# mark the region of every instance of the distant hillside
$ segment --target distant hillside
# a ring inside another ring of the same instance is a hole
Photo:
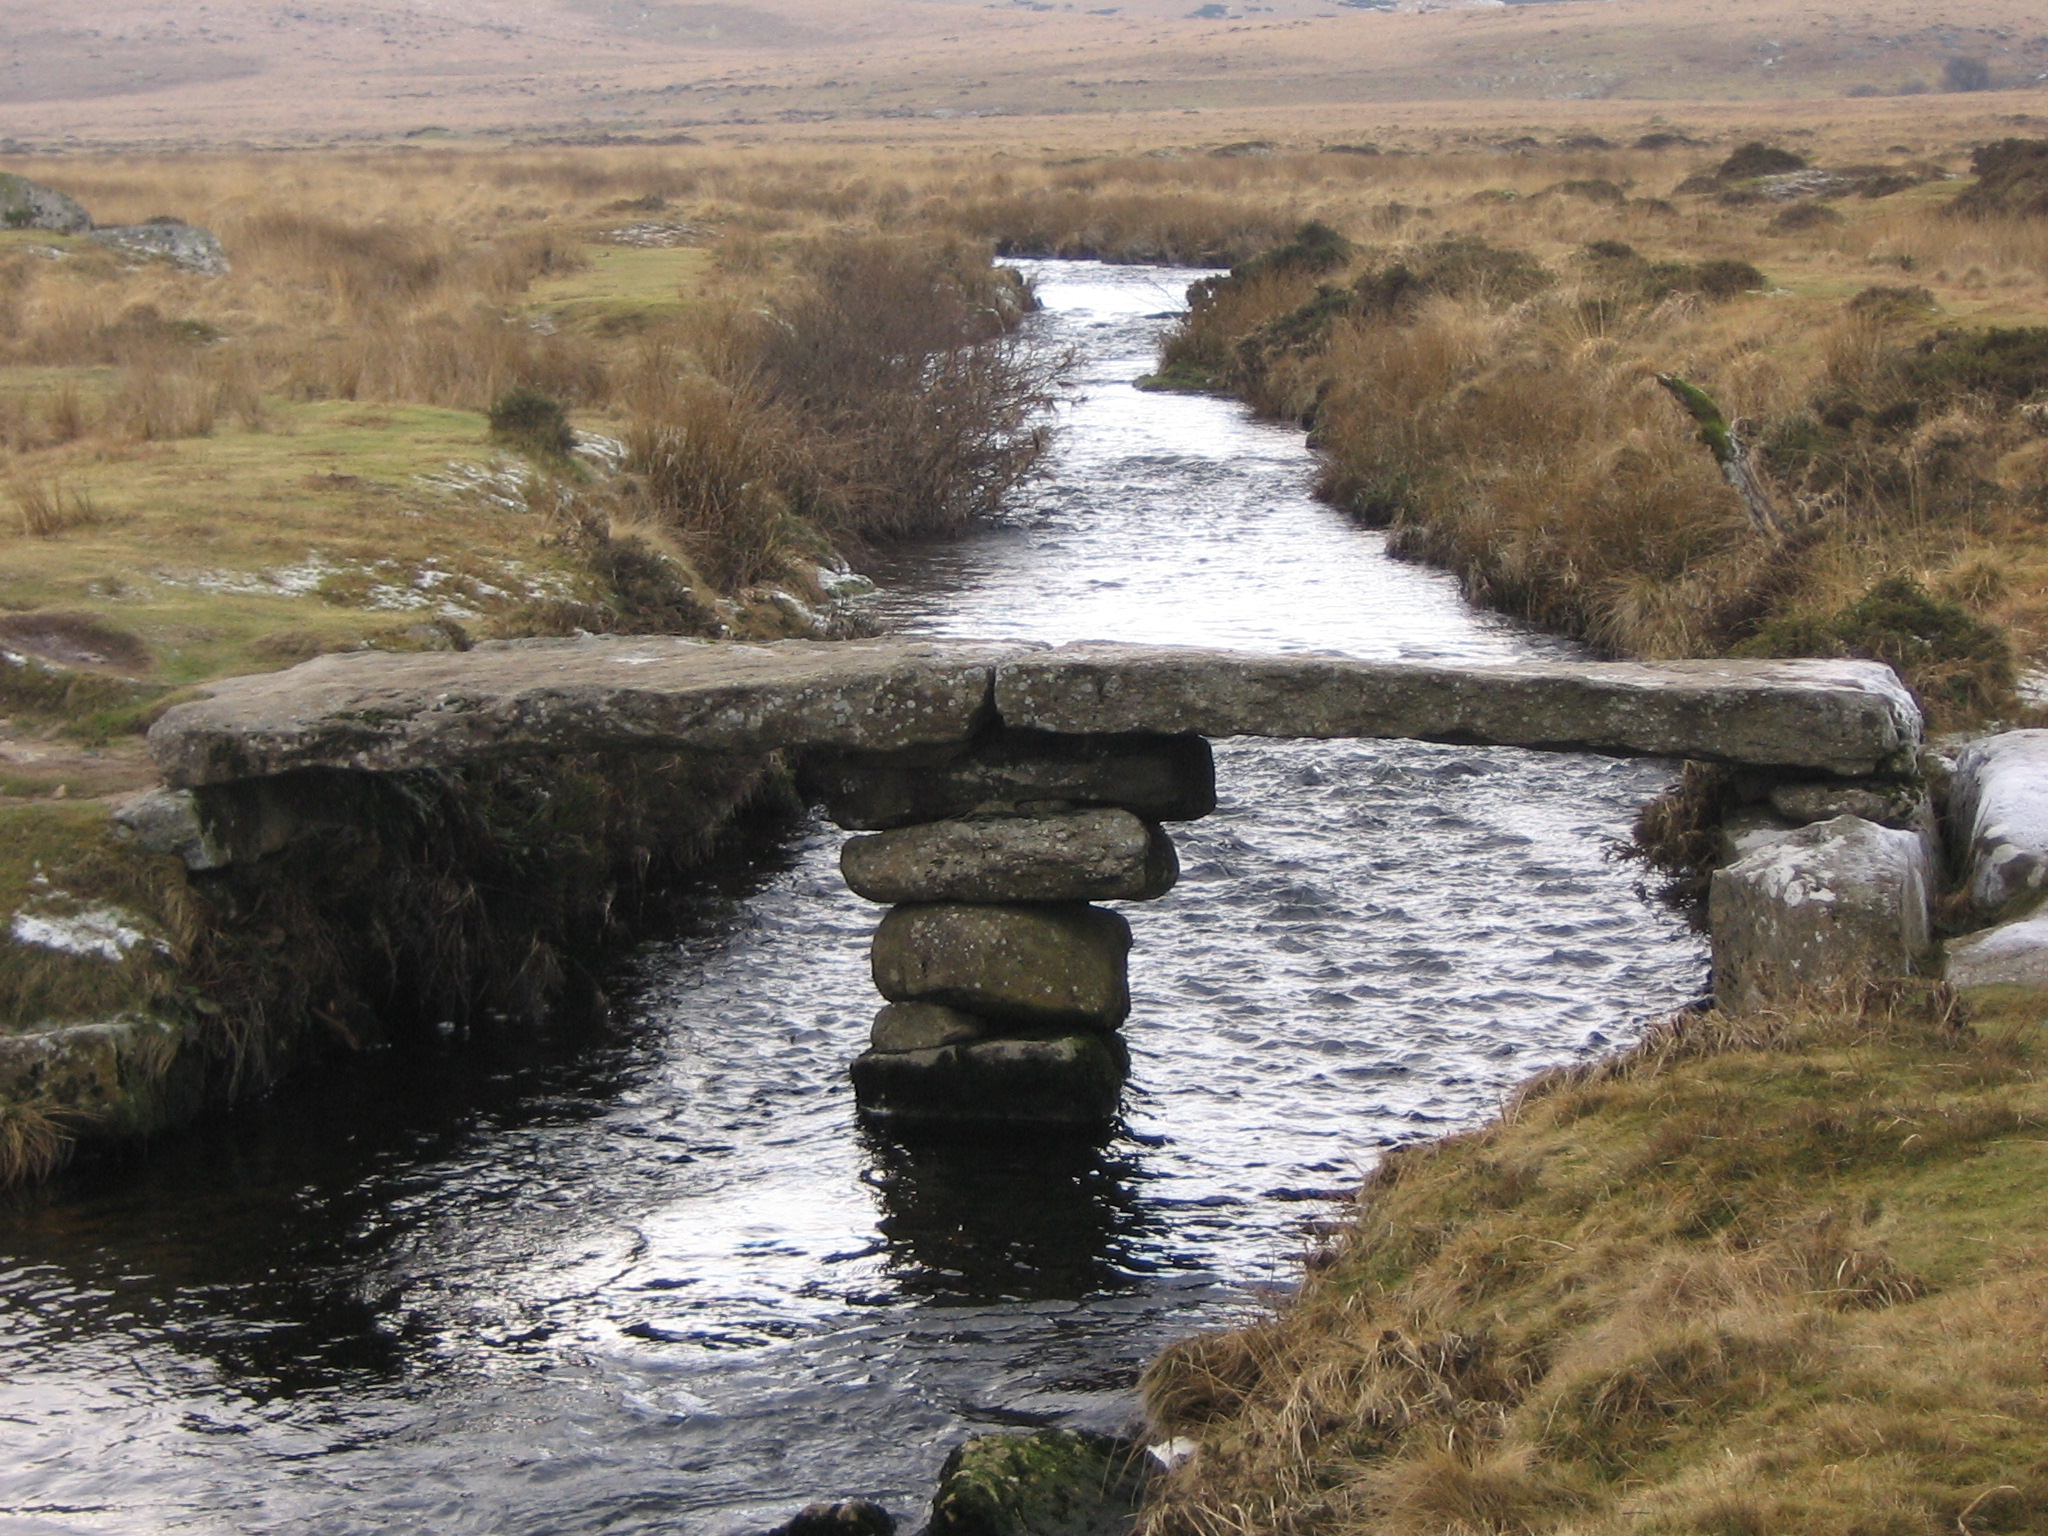
[[[40,148],[64,142],[318,141],[431,130],[572,136],[653,136],[728,125],[949,116],[1034,117],[1054,114],[1435,101],[1594,100],[1751,101],[1915,92],[1987,81],[1994,92],[2048,84],[2048,20],[2034,0],[1894,0],[1821,8],[1764,0],[1583,0],[1385,9],[1393,0],[1277,0],[1261,5],[1139,0],[1118,4],[933,0],[748,0],[695,4],[634,0],[500,0],[487,9],[455,0],[295,0],[228,5],[192,0],[11,0],[0,12],[0,137]]]

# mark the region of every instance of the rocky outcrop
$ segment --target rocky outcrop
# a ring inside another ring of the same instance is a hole
[[[210,278],[226,275],[231,269],[220,241],[212,231],[175,220],[159,220],[139,225],[99,227],[92,230],[88,238],[133,257],[162,260],[187,271]]]
[[[935,822],[848,841],[841,853],[841,868],[849,886],[859,895],[876,902],[1047,902],[1154,899],[1170,890],[1179,872],[1173,846],[1160,829],[1122,809],[1098,809]]]
[[[1951,781],[1948,822],[1953,856],[1970,902],[1983,913],[1993,913],[2048,884],[2048,730],[2020,730],[1975,741],[1960,755]]]
[[[1074,733],[1144,730],[1218,737],[1393,738],[1666,756],[1853,775],[1908,768],[1922,731],[1918,708],[1891,669],[1878,663],[1825,661],[1620,663],[1545,663],[1458,667],[1118,645],[1078,645],[1028,654],[1001,666],[995,685],[996,709],[1008,725]]]
[[[1714,873],[1709,898],[1716,1000],[1724,1007],[1741,1010],[1790,1004],[1813,998],[1853,996],[1867,985],[1912,973],[1931,945],[1930,900],[1935,881],[1928,843],[1919,833],[1886,828],[1850,815],[1798,828]]]
[[[1135,1447],[1110,1437],[1073,1430],[1047,1429],[1028,1434],[979,1436],[955,1448],[943,1467],[927,1536],[1128,1536],[1148,1482],[1145,1456]]]
[[[15,229],[40,229],[62,234],[82,234],[92,229],[92,221],[85,208],[67,195],[12,173],[0,173],[0,227]]]
[[[451,766],[481,758],[627,748],[740,752],[797,749],[833,754],[886,754],[936,746],[957,750],[1001,725],[997,740],[1038,739],[1018,749],[1022,761],[1053,761],[1056,737],[1381,737],[1675,756],[1849,776],[1907,770],[1921,732],[1918,711],[1894,674],[1880,664],[1826,661],[1537,664],[1468,668],[1106,644],[1063,647],[898,640],[731,645],[668,638],[590,637],[485,644],[463,653],[355,653],[322,657],[285,672],[208,684],[208,698],[170,710],[151,732],[151,748],[173,788],[321,767],[381,770]],[[818,779],[829,805],[835,773],[852,785],[841,822],[874,829],[1047,797],[1045,785],[1003,784],[999,763],[976,756],[970,781],[947,786],[957,760],[824,760]],[[1103,789],[1085,803],[1122,805],[1151,820],[1178,819]]]
[[[1074,1026],[1113,1030],[1130,1011],[1125,967],[1132,940],[1129,925],[1119,914],[1079,903],[1030,906],[938,903],[897,907],[884,919],[873,941],[872,966],[877,988],[889,1001],[937,1003],[985,1018],[1030,1026]]]

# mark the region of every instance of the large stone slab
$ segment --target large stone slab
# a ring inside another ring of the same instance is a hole
[[[857,1101],[866,1115],[895,1126],[933,1128],[1000,1125],[1071,1128],[1100,1126],[1115,1116],[1126,1071],[1123,1048],[1117,1039],[1086,1029],[1032,1038],[992,1038],[923,1050],[896,1052],[871,1051],[856,1059],[851,1070]]]
[[[1196,820],[1210,813],[1216,804],[1212,748],[1201,736],[1137,734],[1077,736],[998,729],[968,745],[896,754],[810,754],[800,768],[800,785],[838,825],[855,830],[883,830],[975,815],[1024,813],[1036,809],[1106,806],[1125,809],[1147,821]]]
[[[316,767],[380,770],[451,766],[484,758],[634,748],[750,754],[805,747],[890,751],[965,740],[990,720],[989,695],[994,665],[1025,653],[1026,645],[902,641],[784,642],[767,645],[725,644],[669,637],[588,637],[490,643],[462,653],[355,653],[322,657],[279,673],[208,684],[208,698],[169,710],[150,732],[150,750],[169,785],[189,787]]]
[[[1081,1025],[1110,1030],[1128,1015],[1127,959],[1132,940],[1128,923],[1117,913],[1079,904],[1008,906],[939,903],[897,907],[886,916],[874,937],[871,959],[876,988],[892,1003],[933,1002],[986,1018],[1026,1025]]]
[[[852,839],[842,849],[841,868],[849,886],[866,899],[886,903],[929,901],[973,902],[1147,900],[1166,894],[1178,876],[1178,862],[1171,842],[1160,829],[1121,809],[1090,809],[1070,812],[943,821]]]
[[[1850,815],[1795,830],[1714,873],[1709,903],[1716,999],[1735,1011],[1792,1004],[1811,998],[1848,999],[1866,985],[1912,973],[1931,945],[1930,897],[1935,881],[1928,841],[1917,832],[1888,829]]]
[[[1393,738],[1691,758],[1850,775],[1907,770],[1922,733],[1919,710],[1894,673],[1882,664],[1846,661],[1709,661],[1650,664],[1545,662],[1498,666],[1414,665],[1318,655],[1258,655],[1197,649],[1087,644],[1035,652],[1004,662],[996,678],[995,703],[1006,725],[1072,733],[1132,731],[1191,732],[1207,737]]]
[[[2048,729],[2006,732],[1971,743],[1959,757],[1950,785],[1948,822],[1953,852],[1970,900],[1982,911],[1992,912],[2048,883]]]

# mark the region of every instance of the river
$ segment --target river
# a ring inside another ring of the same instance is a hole
[[[1135,907],[1127,1122],[1107,1148],[1070,1154],[908,1152],[862,1134],[845,1077],[874,1009],[865,942],[879,914],[838,882],[836,830],[805,822],[701,883],[662,938],[636,948],[614,976],[612,1017],[362,1057],[124,1162],[82,1169],[0,1211],[0,1532],[738,1533],[765,1529],[814,1497],[868,1495],[916,1521],[949,1445],[992,1425],[1124,1425],[1142,1362],[1173,1337],[1256,1311],[1288,1286],[1305,1243],[1386,1147],[1473,1122],[1532,1070],[1599,1052],[1702,987],[1703,946],[1608,856],[1667,765],[1415,744],[1219,742],[1219,812],[1176,832],[1185,875],[1169,899]],[[1466,605],[1444,574],[1386,558],[1381,539],[1315,502],[1302,435],[1222,401],[1134,391],[1192,271],[1034,262],[1047,310],[1032,323],[1081,357],[1051,473],[998,527],[881,562],[876,612],[904,633],[1171,642],[1479,661],[1570,654],[1570,646]]]

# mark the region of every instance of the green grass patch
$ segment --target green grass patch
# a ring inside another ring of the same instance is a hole
[[[626,332],[681,313],[711,270],[710,252],[693,248],[643,248],[592,244],[580,249],[589,264],[583,270],[539,281],[527,292],[527,308],[555,315],[561,321],[602,333]]]

